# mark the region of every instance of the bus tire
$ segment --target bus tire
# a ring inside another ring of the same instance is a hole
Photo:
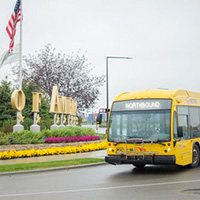
[[[137,168],[141,168],[145,167],[145,164],[143,163],[134,163],[136,164],[132,164]]]
[[[189,165],[191,166],[189,167],[194,168],[198,166],[200,162],[199,153],[199,147],[195,144],[194,143],[193,149],[193,153],[192,164]]]

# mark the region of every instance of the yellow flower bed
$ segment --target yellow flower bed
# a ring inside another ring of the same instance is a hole
[[[93,151],[106,149],[107,145],[107,142],[102,142],[100,143],[95,143],[83,145],[77,146],[76,146],[56,147],[39,150],[31,149],[32,150],[28,150],[14,151],[16,150],[5,151],[1,153],[0,154],[0,159],[9,159],[16,158],[31,157],[38,156],[53,155],[66,154],[77,153]]]

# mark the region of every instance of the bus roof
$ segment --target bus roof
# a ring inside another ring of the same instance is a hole
[[[123,93],[116,97],[114,101],[120,101],[132,99],[139,99],[156,98],[169,98],[171,99],[177,97],[185,97],[196,98],[200,98],[200,93],[190,91],[186,90],[159,90],[161,89],[153,90],[148,89],[146,90],[133,92],[129,92]]]

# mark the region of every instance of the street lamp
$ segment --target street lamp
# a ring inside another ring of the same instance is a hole
[[[109,102],[109,95],[108,80],[108,60],[111,59],[132,59],[132,57],[127,57],[121,56],[123,57],[119,56],[107,56],[106,59],[106,93],[107,99],[106,97],[107,101],[107,119],[108,121],[108,116]]]

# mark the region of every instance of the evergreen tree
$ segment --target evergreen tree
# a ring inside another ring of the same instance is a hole
[[[13,91],[14,91],[11,86],[11,82],[8,82],[6,78],[5,80],[4,79],[0,84],[0,125],[0,129],[4,132],[11,132],[12,130],[12,126],[17,123],[16,122],[16,111],[12,108],[11,103],[11,96]],[[32,83],[23,83],[23,85],[22,89],[26,97],[26,103],[25,107],[22,112],[22,114],[25,118],[24,117],[24,121],[22,124],[24,125],[25,129],[29,129],[30,127],[33,123],[32,102],[32,92],[41,92],[44,94],[41,89],[36,89],[36,85],[35,84],[31,82]],[[43,96],[42,100],[39,114],[41,118],[41,125],[42,129],[47,128],[52,124],[53,118],[51,114],[49,112],[49,107],[50,107],[48,99],[44,96]]]
[[[11,105],[11,96],[13,91],[11,87],[11,82],[8,82],[7,79],[1,81],[0,90],[0,126],[2,126],[3,122],[6,120],[12,120],[16,119],[16,113],[13,109]]]

